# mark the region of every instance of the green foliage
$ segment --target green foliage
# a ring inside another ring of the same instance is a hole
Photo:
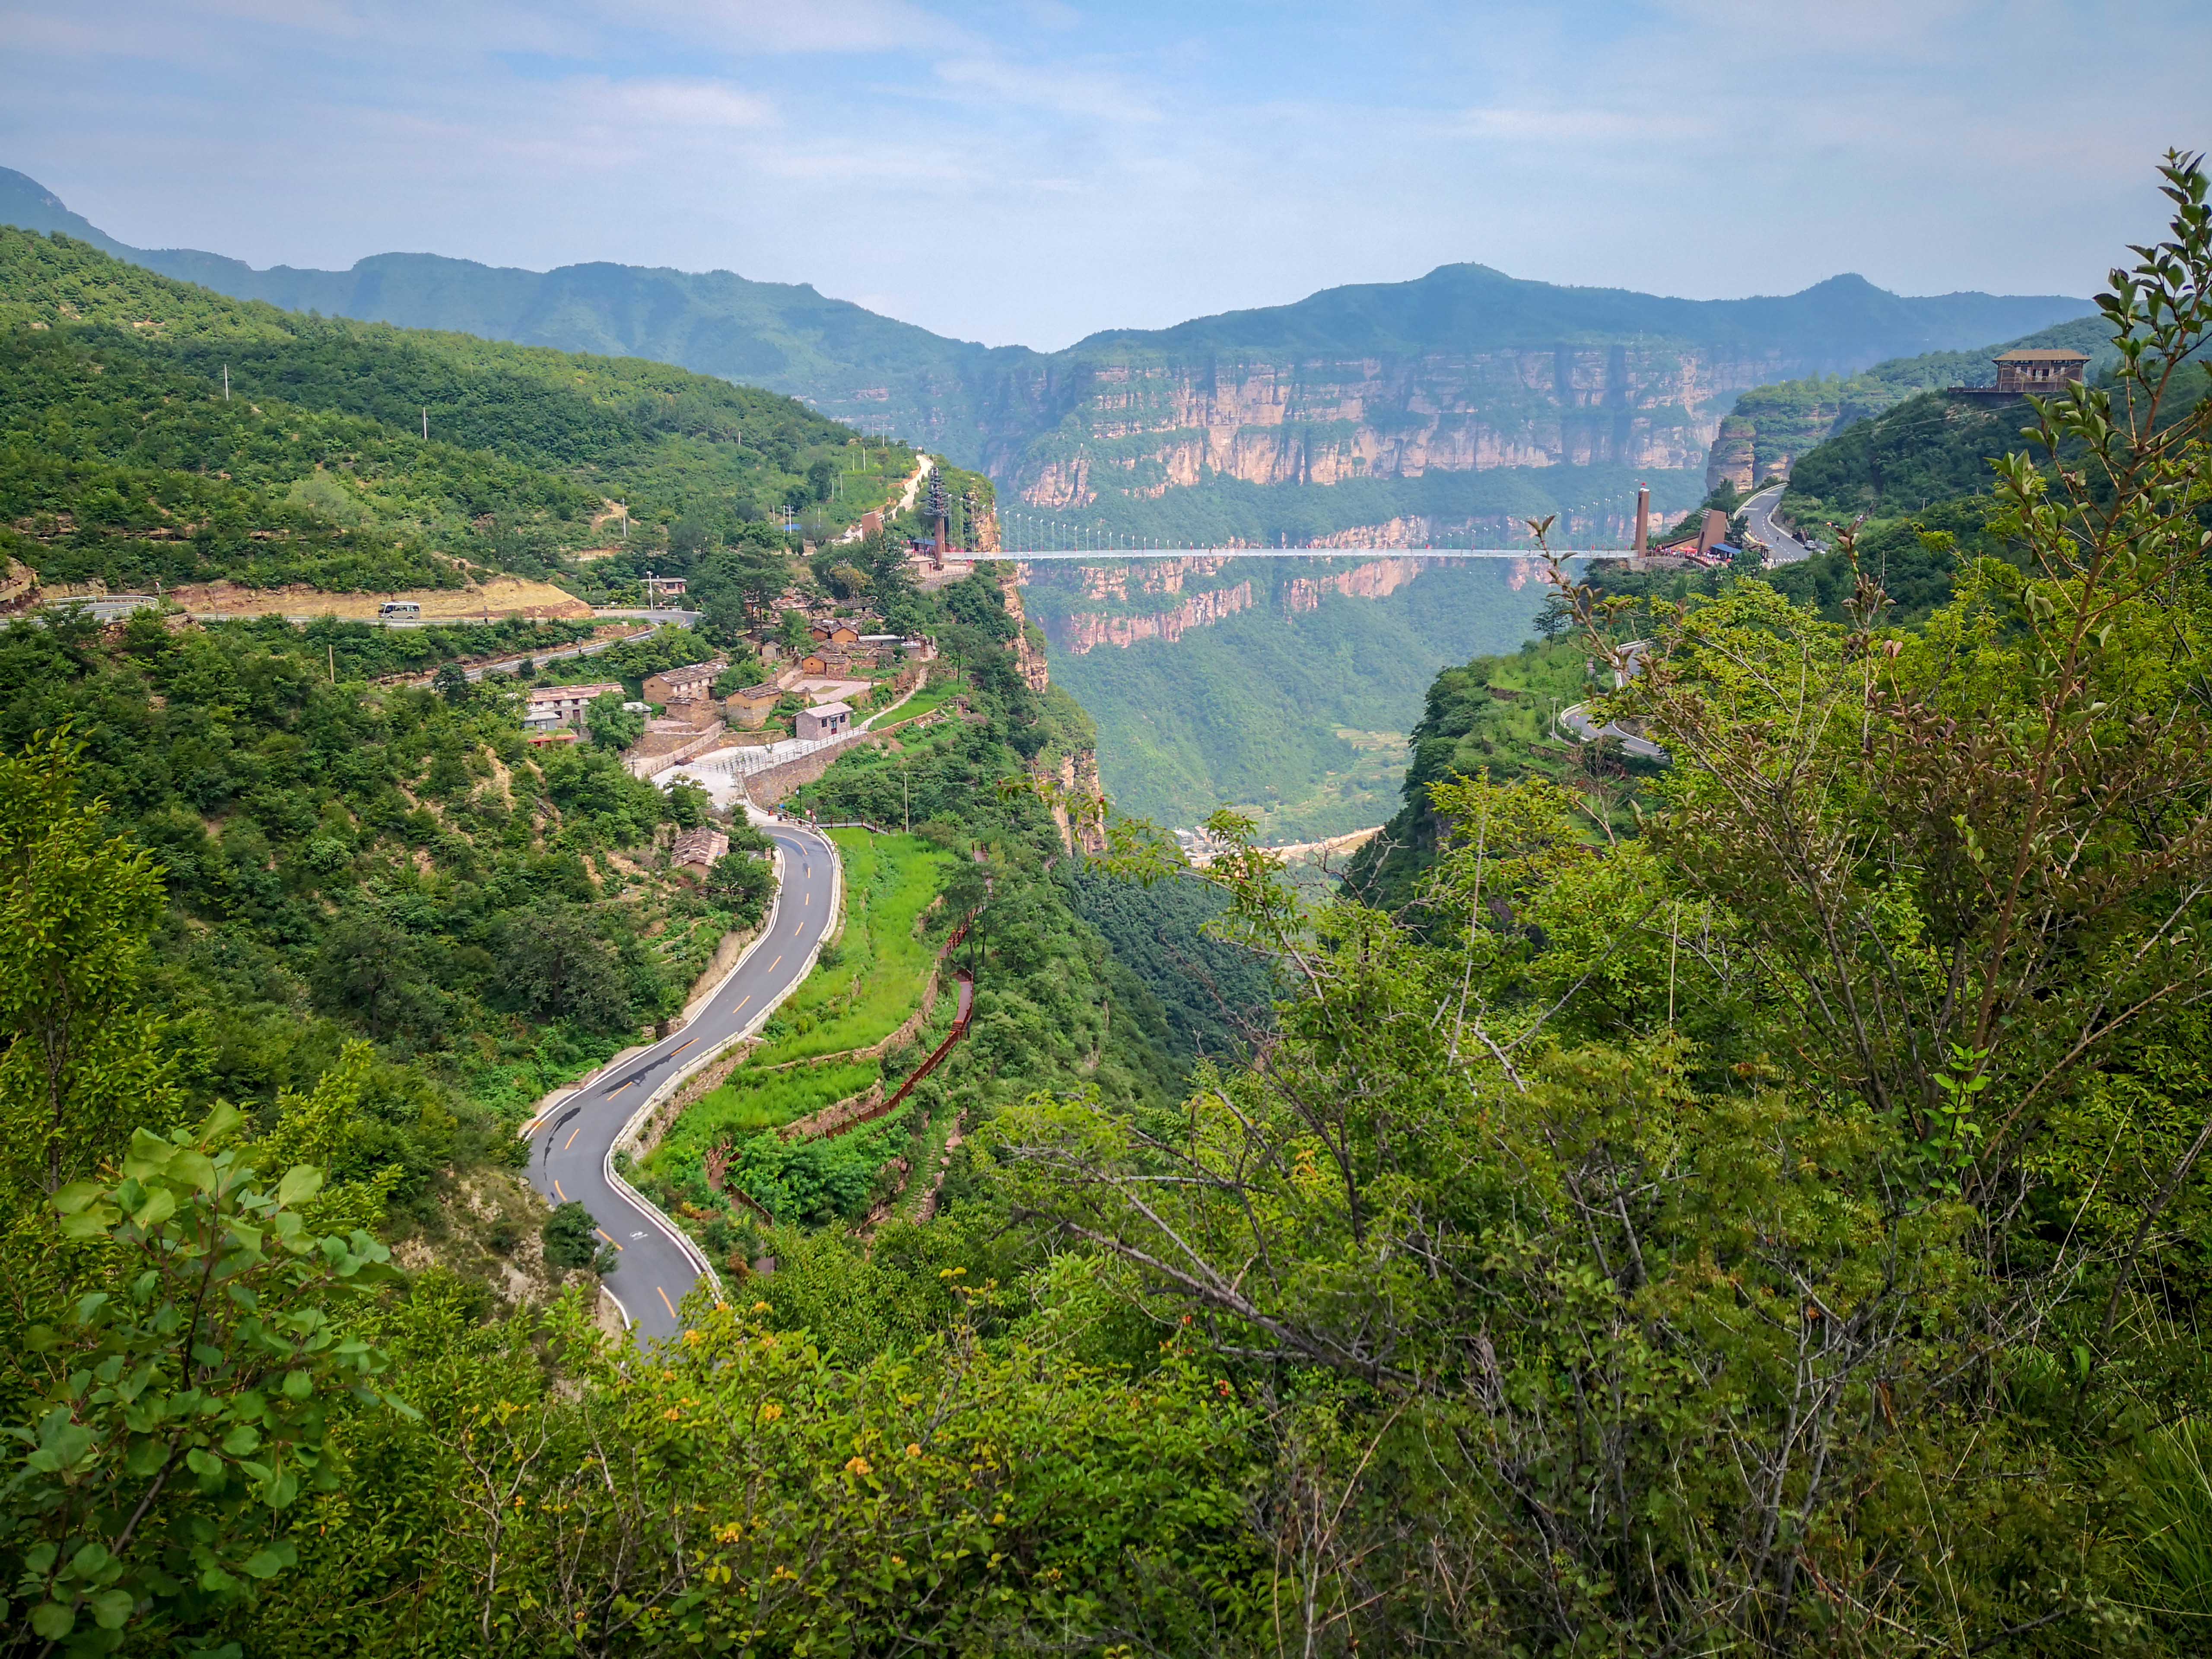
[[[1903,402],[1883,416],[1853,426],[1802,459],[1793,472],[1781,508],[1794,522],[1809,526],[1828,521],[1845,524],[1861,514],[1890,519],[1920,512],[1937,501],[1986,492],[1992,481],[1990,461],[2017,445],[2027,412],[2023,405],[1989,404],[1929,393]]]
[[[610,886],[589,861],[603,848],[648,846],[669,807],[664,797],[596,749],[532,750],[522,742],[514,699],[491,684],[457,704],[416,689],[330,683],[326,641],[279,625],[170,629],[142,616],[109,639],[71,619],[0,630],[0,749],[20,755],[72,722],[81,746],[70,787],[105,807],[82,806],[80,838],[124,836],[160,872],[171,914],[153,944],[154,995],[76,1046],[76,1064],[155,1040],[142,1013],[161,1012],[190,1026],[191,1066],[177,1079],[193,1097],[273,1100],[283,1089],[309,1089],[351,1032],[373,1037],[393,1062],[418,1061],[458,1098],[465,1146],[494,1133],[484,1109],[515,1115],[556,1082],[605,1058],[621,1034],[678,1006],[730,923],[711,897],[650,876]],[[412,1191],[442,1158],[440,1135],[422,1127],[424,1103],[394,1078],[371,1089]],[[152,876],[67,884],[87,905],[127,906]],[[118,972],[131,955],[120,946],[90,958]],[[27,1125],[10,1143],[25,1152],[45,1143]],[[129,1112],[113,1099],[97,1109],[129,1130]],[[42,795],[10,790],[28,813]],[[12,935],[27,951],[36,930]]]
[[[318,1238],[299,1212],[323,1183],[318,1169],[296,1164],[272,1182],[258,1173],[253,1149],[236,1146],[240,1116],[222,1107],[196,1129],[133,1133],[119,1179],[75,1181],[53,1194],[43,1220],[21,1214],[5,1246],[11,1288],[0,1385],[9,1404],[4,1431],[18,1445],[0,1510],[0,1583],[46,1646],[82,1655],[116,1651],[134,1624],[138,1635],[191,1629],[249,1599],[252,1588],[297,1563],[286,1521],[302,1496],[339,1488],[339,1466],[328,1432],[332,1408],[349,1397],[374,1405],[384,1357],[333,1319],[330,1302],[391,1281],[388,1252],[365,1232]]]
[[[577,1269],[612,1266],[614,1253],[611,1246],[603,1246],[594,1218],[581,1203],[572,1201],[556,1206],[549,1215],[542,1230],[544,1259],[556,1268]]]
[[[1161,1006],[1164,1028],[1161,1047],[1185,1067],[1201,1056],[1224,1061],[1237,1055],[1271,1020],[1274,986],[1267,965],[1249,951],[1216,936],[1212,928],[1227,906],[1218,890],[1198,879],[1139,887],[1083,867],[1070,877],[1071,900],[1077,914],[1102,933],[1118,962],[1130,970]]]
[[[4,549],[54,581],[102,578],[118,589],[226,577],[262,587],[296,580],[339,591],[461,586],[456,551],[477,566],[548,574],[603,538],[594,519],[607,496],[623,501],[638,527],[616,559],[590,568],[592,580],[628,580],[635,561],[681,570],[708,538],[671,538],[684,501],[757,499],[805,489],[808,448],[845,447],[847,431],[783,398],[635,360],[586,357],[240,305],[114,260],[82,242],[0,228],[0,520]],[[838,502],[851,517],[882,499],[861,489]]]
[[[889,1158],[908,1139],[907,1107],[862,1128],[830,1139],[806,1139],[787,1143],[774,1134],[757,1134],[738,1145],[730,1170],[732,1181],[778,1221],[812,1226],[860,1220],[883,1192],[880,1186]]]
[[[1346,866],[1346,884],[1367,904],[1398,913],[1416,899],[1449,833],[1449,821],[1437,811],[1433,788],[1453,779],[1484,776],[1500,783],[1536,779],[1574,784],[1596,816],[1591,822],[1608,825],[1619,816],[1620,787],[1630,763],[1583,752],[1552,727],[1556,710],[1592,699],[1606,682],[1596,678],[1597,663],[1589,641],[1570,636],[1538,646],[1531,641],[1516,654],[1483,657],[1437,676],[1412,737],[1412,756],[1401,788],[1403,805],[1378,836],[1361,848]]]
[[[742,929],[760,927],[775,892],[775,872],[763,857],[733,845],[732,850],[715,862],[705,883],[707,892],[729,913],[733,927]]]
[[[1187,1354],[1171,1355],[1142,1381],[1069,1363],[1038,1341],[985,1346],[958,1329],[846,1364],[732,1310],[702,1310],[692,1337],[647,1364],[598,1334],[574,1300],[544,1317],[475,1328],[434,1284],[391,1310],[379,1332],[422,1406],[422,1421],[362,1420],[349,1490],[301,1504],[299,1565],[221,1631],[254,1653],[524,1655],[560,1650],[882,1652],[927,1628],[961,1651],[994,1652],[1073,1642],[1101,1649],[1134,1630],[1165,1651],[1197,1652],[1255,1628],[1246,1589],[1260,1567],[1239,1528],[1248,1417]],[[360,1595],[363,1583],[408,1587],[404,1595]]]
[[[643,714],[626,709],[624,696],[619,692],[607,692],[594,699],[586,709],[586,721],[592,744],[602,749],[618,751],[635,744],[643,733],[647,718]]]
[[[5,1187],[18,1206],[91,1171],[119,1151],[135,1127],[168,1107],[173,1097],[157,1053],[161,1028],[139,1000],[149,960],[148,939],[161,907],[161,872],[143,848],[112,834],[100,803],[82,799],[80,747],[65,736],[50,735],[14,755],[0,750],[0,1125],[4,1125]]]

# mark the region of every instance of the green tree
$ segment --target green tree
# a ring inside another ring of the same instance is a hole
[[[586,722],[592,743],[604,749],[622,750],[635,744],[643,734],[647,717],[642,714],[626,708],[623,693],[609,691],[594,699],[586,708]]]
[[[374,1038],[385,1042],[404,1034],[419,1042],[434,1037],[443,1026],[445,1012],[439,994],[427,975],[421,946],[403,929],[375,910],[360,910],[343,917],[329,927],[308,970],[309,983],[319,1005],[327,1010],[352,1015]]]
[[[495,987],[506,1001],[539,1020],[568,1018],[586,1030],[618,1030],[630,1023],[632,1010],[614,949],[591,926],[587,916],[574,908],[547,908],[502,921],[497,934]]]
[[[25,1215],[9,1241],[9,1338],[0,1361],[10,1407],[5,1433],[20,1446],[0,1507],[0,1584],[46,1651],[112,1652],[133,1626],[163,1635],[198,1625],[295,1562],[286,1517],[302,1492],[335,1490],[341,1473],[328,1434],[333,1401],[348,1395],[374,1405],[384,1357],[336,1324],[332,1301],[393,1280],[386,1250],[365,1233],[318,1238],[298,1212],[322,1184],[319,1170],[301,1164],[267,1179],[234,1142],[243,1119],[225,1105],[195,1129],[134,1133],[118,1180],[74,1182],[54,1194],[42,1222]]]
[[[82,748],[66,733],[35,738],[19,756],[0,755],[0,1111],[9,1183],[14,1193],[51,1192],[121,1150],[134,1127],[171,1108],[173,1095],[159,1053],[161,1024],[149,1014],[140,995],[149,961],[149,937],[162,909],[161,873],[146,851],[111,833],[104,801],[82,799],[77,783]]]
[[[707,823],[711,809],[713,798],[704,787],[685,779],[679,779],[664,791],[668,817],[680,828],[688,830]]]
[[[744,929],[759,926],[775,892],[775,875],[766,860],[734,846],[710,870],[706,884],[708,893],[729,909],[735,926]]]
[[[555,1267],[565,1269],[591,1269],[603,1275],[613,1270],[617,1256],[612,1246],[601,1241],[595,1219],[580,1202],[570,1201],[556,1206],[542,1229],[545,1260]]]

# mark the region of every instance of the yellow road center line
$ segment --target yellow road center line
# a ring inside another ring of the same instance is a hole
[[[769,966],[771,971],[779,964],[781,959],[781,956],[780,953],[771,963]]]
[[[694,1044],[698,1040],[691,1038],[669,1052],[672,1057],[675,1054],[680,1053],[685,1048]]]
[[[619,1092],[627,1088],[635,1085],[637,1079],[634,1078],[609,1091],[609,1094]]]
[[[734,1015],[752,1000],[749,994],[740,999],[738,1002],[732,1006],[728,1012],[731,1015]]]
[[[562,1202],[567,1202],[565,1193],[562,1188],[560,1182],[556,1179],[554,1183],[556,1190],[556,1198]]]
[[[613,1238],[611,1235],[600,1229],[599,1232],[600,1237],[619,1251],[623,1249],[623,1245]]]
[[[573,1145],[574,1141],[580,1133],[582,1125],[579,1123],[562,1148],[564,1152]]]
[[[656,1285],[655,1289],[672,1318],[677,1317],[677,1312],[667,1296],[664,1287]]]

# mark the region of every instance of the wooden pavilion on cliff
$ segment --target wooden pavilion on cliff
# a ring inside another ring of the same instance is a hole
[[[1996,368],[1996,383],[1992,386],[1948,387],[1948,395],[1986,401],[2008,399],[2024,395],[2054,396],[2066,385],[2082,383],[2089,359],[2086,354],[2066,349],[2018,349],[2000,354],[1992,360]]]

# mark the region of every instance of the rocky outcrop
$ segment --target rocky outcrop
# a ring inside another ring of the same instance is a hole
[[[1178,605],[1163,611],[1133,615],[1078,612],[1067,617],[1056,629],[1060,648],[1078,655],[1105,645],[1122,649],[1147,640],[1176,641],[1193,628],[1202,628],[1250,608],[1254,603],[1253,583],[1249,580],[1234,586],[1212,589],[1189,595]]]
[[[1413,580],[1428,562],[1418,558],[1398,558],[1367,562],[1349,571],[1316,577],[1295,577],[1284,583],[1281,591],[1284,607],[1291,615],[1318,609],[1323,597],[1330,593],[1369,599],[1382,599]]]
[[[1019,672],[1032,691],[1041,694],[1049,687],[1049,674],[1042,632],[1030,623],[1022,601],[1020,566],[1002,566],[999,574],[1006,606],[1017,629],[1012,645]]]

